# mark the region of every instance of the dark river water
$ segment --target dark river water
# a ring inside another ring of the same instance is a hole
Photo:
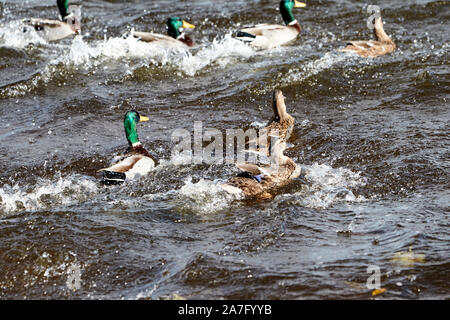
[[[367,286],[369,265],[380,271],[380,287],[387,290],[376,299],[450,299],[450,193],[449,183],[450,151],[449,2],[427,0],[383,2],[308,0],[306,8],[293,10],[304,31],[295,42],[280,48],[257,51],[231,37],[238,28],[259,23],[282,23],[277,1],[230,1],[97,0],[81,1],[83,14],[81,35],[49,44],[34,33],[22,34],[17,21],[27,17],[58,18],[54,0],[0,1],[0,299],[168,299],[180,296],[189,299],[371,299],[373,288]],[[174,129],[193,131],[194,121],[202,121],[203,127],[224,131],[230,128],[260,128],[271,116],[272,91],[282,89],[288,110],[297,120],[286,154],[305,169],[305,183],[296,181],[278,191],[273,201],[243,201],[224,192],[217,184],[237,174],[233,164],[192,164],[172,156]],[[97,171],[127,146],[123,128],[123,114],[134,108],[151,119],[139,125],[139,138],[161,161],[160,166],[146,176],[120,186],[106,187],[99,185]],[[380,5],[386,31],[399,47],[390,55],[367,59],[337,51],[347,40],[372,38],[372,33],[366,26],[368,4]],[[199,46],[190,50],[163,50],[121,35],[132,29],[165,33],[165,19],[176,15],[197,26],[188,32]]]

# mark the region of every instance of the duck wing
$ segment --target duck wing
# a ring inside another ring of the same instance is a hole
[[[63,22],[55,20],[38,19],[32,18],[28,18],[30,19],[23,19],[22,22],[27,25],[34,27],[37,30],[42,30],[45,28],[55,28],[61,26],[62,23],[63,25]]]
[[[243,162],[239,163],[236,163],[236,167],[242,171],[242,172],[246,172],[250,174],[254,177],[262,175],[263,176],[268,176],[273,175],[279,173],[279,167],[272,164],[265,165],[259,164],[260,165]]]
[[[167,38],[171,38],[170,37],[160,34],[151,33],[145,32],[133,32],[133,36],[140,39],[141,40],[146,42],[150,42],[163,40],[167,40]]]
[[[297,37],[298,33],[295,29],[286,26],[270,24],[260,24],[250,28],[245,28],[241,30],[236,34],[236,38],[243,41],[248,42],[253,46],[258,48],[265,49],[272,48],[284,44],[293,40]]]
[[[40,19],[34,18],[27,19],[23,19],[22,22],[23,24],[32,28],[42,37],[47,41],[54,41],[62,39],[75,34],[75,33],[67,23],[61,21],[55,20]],[[26,28],[24,28],[24,32],[26,32]]]
[[[347,41],[346,44],[348,46],[352,46],[356,47],[360,49],[366,49],[364,50],[370,49],[377,45],[377,42],[372,40],[368,40],[370,41]]]
[[[262,36],[272,32],[283,31],[287,29],[287,27],[286,26],[271,24],[258,24],[253,27],[249,28],[245,28],[241,30],[241,32],[245,32],[251,34],[255,36]]]
[[[103,171],[109,171],[125,173],[125,172],[130,171],[137,162],[145,157],[145,156],[138,154],[133,154],[135,155],[117,157],[113,160],[117,160],[114,164],[109,167],[98,170],[98,172]]]
[[[255,164],[252,164],[244,162],[239,163],[239,162],[235,164],[237,168],[244,172],[247,172],[254,176],[261,175],[259,174],[264,174],[263,170],[260,169],[262,168]]]
[[[152,43],[167,47],[171,47],[186,46],[183,42],[166,35],[144,32],[133,32],[133,36],[140,39],[140,40],[148,43]]]

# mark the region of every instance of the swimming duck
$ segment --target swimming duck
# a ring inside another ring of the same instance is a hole
[[[69,0],[57,0],[57,4],[61,17],[61,21],[35,18],[30,18],[22,20],[24,24],[35,29],[38,34],[47,41],[54,41],[62,39],[80,32],[80,19],[81,17],[80,8],[76,6],[72,6],[68,7]],[[26,27],[22,31],[27,32]]]
[[[246,28],[237,32],[236,37],[238,39],[247,42],[252,46],[259,49],[267,49],[282,45],[296,39],[301,30],[301,28],[297,20],[293,17],[292,10],[294,8],[306,7],[305,3],[294,0],[280,0],[280,12],[284,21],[286,26],[271,24],[259,24],[251,28]]]
[[[167,28],[169,36],[159,34],[143,32],[133,32],[134,37],[136,37],[143,41],[160,45],[170,48],[177,47],[193,47],[194,43],[192,39],[187,35],[183,32],[186,27],[192,29],[196,27],[195,26],[177,17],[173,17],[167,19]]]
[[[286,141],[290,138],[295,122],[295,118],[288,114],[286,108],[285,101],[285,97],[282,92],[283,91],[276,89],[273,94],[273,101],[272,106],[274,114],[273,116],[266,126],[260,131],[265,133],[263,135],[262,133],[258,139],[256,144],[252,144],[255,140],[250,141],[247,145],[249,147],[252,145],[257,145],[259,149],[249,152],[263,153],[269,156],[271,137],[276,137],[282,141]]]
[[[374,33],[377,40],[361,41],[348,41],[347,46],[339,51],[346,52],[353,52],[363,57],[375,57],[379,56],[393,52],[396,48],[395,44],[387,34],[385,33],[381,16],[377,16],[374,20]]]
[[[285,97],[282,92],[283,91],[276,89],[273,94],[273,104],[272,104],[274,115],[265,128],[267,130],[268,136],[275,135],[279,136],[282,140],[287,141],[290,137],[294,126],[295,120],[292,116],[287,113],[285,102]]]
[[[277,139],[272,149],[271,161],[271,165],[260,165],[248,163],[237,163],[236,167],[242,171],[236,176],[228,180],[228,182],[220,185],[223,189],[229,193],[243,195],[247,198],[270,199],[273,197],[268,191],[272,189],[278,188],[288,184],[291,180],[299,177],[302,169],[290,158],[284,155],[283,152],[286,148],[286,142],[281,139]]]
[[[113,163],[110,167],[97,170],[103,174],[102,181],[105,184],[120,184],[126,180],[133,179],[137,174],[144,175],[151,171],[157,164],[157,159],[148,152],[143,146],[139,140],[137,132],[137,123],[146,121],[150,118],[140,115],[136,110],[132,110],[125,113],[124,122],[125,133],[129,144],[128,148],[123,155],[114,158]]]

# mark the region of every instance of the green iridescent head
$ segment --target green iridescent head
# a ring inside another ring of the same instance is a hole
[[[179,37],[185,28],[195,28],[195,26],[177,17],[170,17],[172,18],[168,18],[167,23],[168,34],[172,37],[176,39]]]
[[[73,5],[69,7],[69,0],[57,0],[57,4],[61,17],[62,21],[63,21],[71,28],[74,33],[79,33],[81,28],[81,6],[73,6]]]
[[[70,0],[57,0],[57,5],[62,19],[69,15],[68,9],[69,1]]]
[[[139,143],[139,140],[137,132],[137,123],[147,121],[150,119],[148,117],[142,116],[135,110],[131,110],[126,113],[124,119],[124,125],[126,136],[127,139],[130,145],[132,146]]]
[[[293,17],[292,10],[293,8],[297,8],[306,7],[305,3],[294,0],[281,0],[280,3],[280,10],[283,20],[285,23],[287,25],[295,20],[294,15]]]

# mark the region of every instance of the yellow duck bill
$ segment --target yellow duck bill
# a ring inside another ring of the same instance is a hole
[[[183,26],[183,28],[187,28],[194,29],[195,27],[195,25],[189,23],[183,20],[182,28]]]
[[[306,3],[301,2],[294,0],[294,7],[297,8],[302,8],[306,7]]]

